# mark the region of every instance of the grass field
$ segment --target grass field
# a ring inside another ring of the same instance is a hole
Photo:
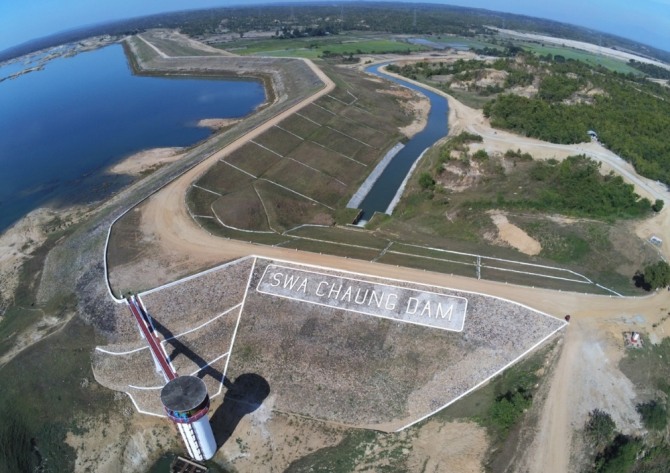
[[[545,45],[534,43],[519,42],[518,45],[525,49],[533,52],[538,55],[545,55],[549,54],[556,55],[560,55],[568,59],[572,59],[582,61],[594,66],[599,65],[616,72],[620,72],[625,74],[632,73],[638,76],[642,74],[637,70],[630,66],[624,61],[597,54],[566,47],[549,45]]]
[[[288,235],[305,238],[344,243],[383,250],[389,243],[389,241],[378,237],[370,232],[364,230],[352,229],[337,227],[309,226],[304,226],[290,231],[286,233]]]
[[[210,232],[232,238],[301,247],[306,250],[351,255],[345,243],[375,248],[377,252],[359,254],[362,259],[375,259],[390,240],[394,243],[380,261],[449,273],[476,276],[474,257],[400,245],[404,242],[477,254],[484,252],[489,256],[524,262],[569,267],[620,292],[632,289],[622,266],[632,267],[645,253],[629,257],[620,252],[624,247],[620,234],[610,235],[607,225],[588,223],[572,226],[543,222],[539,216],[509,215],[510,220],[542,243],[543,251],[538,257],[528,257],[511,248],[493,246],[482,237],[487,233],[495,234],[496,228],[485,213],[467,207],[469,200],[494,197],[529,184],[523,175],[524,163],[518,163],[518,172],[506,173],[493,163],[478,163],[484,178],[472,188],[460,193],[444,191],[422,192],[415,178],[410,181],[407,191],[393,217],[381,221],[372,237],[357,235],[339,229],[307,227],[286,234],[282,233],[304,224],[330,225],[344,222],[342,207],[388,148],[401,139],[397,127],[408,121],[396,98],[378,91],[384,86],[353,70],[321,64],[337,85],[336,89],[228,156],[198,180],[197,185],[214,193],[193,187],[187,198],[193,214],[213,218],[212,205],[221,221],[230,226],[262,232],[275,231],[278,235],[252,234],[220,227],[215,218],[196,219]],[[601,291],[593,286],[519,274],[515,271],[536,272],[556,277],[579,278],[559,269],[545,269],[483,258],[482,277],[517,283],[578,290]],[[379,38],[339,38],[316,39],[311,51],[380,45]],[[308,40],[241,41],[234,42],[235,47],[247,47],[247,53],[266,51],[280,44],[289,49],[310,47]],[[416,175],[435,166],[440,153],[436,150],[428,154]],[[472,47],[484,47],[486,43],[451,37],[427,39],[443,42],[460,42]],[[603,263],[618,260],[617,272]],[[565,48],[537,52],[558,54]],[[350,219],[356,211],[345,212]],[[613,252],[621,257],[607,258]],[[609,244],[613,238],[618,245]]]
[[[362,248],[307,240],[295,239],[282,245],[282,247],[289,248],[295,248],[302,251],[306,251],[316,253],[321,253],[345,257],[370,261],[378,255],[378,251]]]
[[[272,228],[278,231],[284,231],[304,223],[313,223],[330,224],[334,222],[330,211],[327,207],[314,203],[294,193],[267,181],[258,181],[254,184],[263,202],[267,202],[265,209]]]
[[[353,36],[339,36],[327,38],[282,39],[236,41],[232,43],[219,44],[217,46],[240,55],[252,55],[282,57],[300,57],[312,59],[320,58],[329,54],[337,54],[341,55],[360,54],[407,53],[407,52],[427,50],[426,47],[391,39],[377,39],[361,38]]]
[[[242,189],[232,193],[227,194],[217,199],[212,205],[212,211],[217,218],[226,225],[239,229],[245,230],[268,231],[270,230],[266,216],[263,209],[263,205],[252,185],[248,185]]]
[[[218,163],[200,178],[186,199],[195,215],[213,216],[210,208],[218,196],[235,192],[252,183],[266,205],[243,204],[239,211],[225,208],[225,202],[237,202],[242,194],[220,200],[216,207],[223,221],[246,223],[243,229],[263,231],[269,230],[263,219],[249,219],[238,214],[250,205],[257,211],[266,215],[269,227],[281,232],[305,223],[332,224],[336,215],[343,215],[335,209],[342,208],[385,151],[403,138],[397,128],[408,123],[411,118],[403,113],[397,98],[389,94],[379,94],[378,89],[383,86],[354,71],[334,68],[325,68],[338,84],[337,89],[268,130],[246,145],[224,158],[225,163]],[[215,230],[215,223],[207,222],[209,231]],[[369,117],[384,117],[373,122]],[[222,234],[229,235],[231,229],[225,229]],[[212,192],[197,190],[199,186]],[[245,190],[245,196],[254,196]]]
[[[234,192],[239,189],[245,187],[254,180],[252,177],[223,162],[218,162],[210,168],[208,173],[203,176],[199,181],[199,186],[205,189],[216,189],[219,193],[228,192]]]
[[[46,468],[44,463],[48,462],[48,471],[74,471],[76,451],[65,442],[68,431],[82,432],[76,430],[76,419],[79,415],[94,416],[105,416],[111,409],[118,408],[111,391],[100,387],[94,380],[90,362],[90,353],[96,342],[95,330],[75,317],[63,330],[29,348],[7,365],[0,368],[0,377],[11,382],[3,383],[3,388],[0,392],[0,416],[3,420],[0,430],[0,441],[2,448],[0,455],[0,471],[35,471]],[[87,380],[86,387],[82,386],[82,380]],[[81,409],[85,406],[85,414]]]

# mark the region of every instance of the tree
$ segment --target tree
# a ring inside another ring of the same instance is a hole
[[[643,275],[644,281],[648,286],[648,290],[653,290],[670,285],[670,264],[664,261],[659,261],[645,267]]]
[[[607,412],[599,409],[594,409],[589,413],[589,417],[585,429],[585,434],[594,444],[598,449],[606,445],[614,438],[615,430],[615,423]]]
[[[421,174],[419,178],[419,182],[420,186],[424,189],[431,189],[434,187],[435,183],[434,179],[432,177],[429,173],[425,172]]]
[[[664,205],[664,201],[661,199],[656,199],[652,207],[653,211],[658,213],[659,212],[661,211]]]
[[[667,413],[665,407],[657,401],[653,400],[646,403],[636,405],[636,409],[640,414],[644,424],[649,430],[657,430],[659,431],[665,429],[667,422]]]

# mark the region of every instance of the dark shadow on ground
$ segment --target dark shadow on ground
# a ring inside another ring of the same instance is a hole
[[[270,393],[270,387],[267,381],[260,375],[251,373],[246,373],[239,376],[232,382],[226,378],[223,382],[227,389],[222,405],[216,411],[210,420],[214,433],[218,448],[225,444],[232,435],[240,421],[243,417],[259,408]]]
[[[196,353],[189,347],[176,338],[171,331],[161,324],[156,319],[152,318],[152,322],[157,332],[167,340],[167,345],[172,346],[172,351],[168,353],[168,361],[173,361],[180,353],[197,365],[201,369],[194,375],[204,380],[205,376],[211,376],[215,381],[220,383],[223,378],[223,374],[207,364],[209,363]],[[180,373],[183,375],[190,373]]]

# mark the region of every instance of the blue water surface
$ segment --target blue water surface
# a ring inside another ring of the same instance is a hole
[[[369,220],[377,212],[385,212],[412,166],[422,153],[426,149],[448,134],[448,102],[446,98],[431,91],[408,82],[385,74],[378,69],[386,64],[385,63],[367,67],[367,71],[390,80],[404,86],[422,93],[430,100],[431,106],[425,128],[420,132],[411,138],[386,167],[359,206],[363,211],[360,219]]]
[[[205,118],[238,118],[250,113],[266,99],[262,82],[251,80],[224,80],[209,78],[182,78],[146,77],[133,75],[120,45],[113,45],[101,49],[51,61],[43,71],[32,72],[11,80],[0,81],[0,232],[33,209],[45,204],[62,205],[99,200],[128,182],[130,178],[107,175],[105,169],[128,155],[145,149],[157,147],[189,146],[207,137],[211,131],[195,126],[199,120]],[[9,74],[1,67],[0,78]]]

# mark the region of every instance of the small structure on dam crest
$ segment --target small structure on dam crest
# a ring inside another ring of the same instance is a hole
[[[200,379],[194,376],[180,376],[168,382],[161,391],[161,401],[168,416],[177,426],[185,442],[190,456],[195,459],[200,461],[212,458],[216,452],[216,444],[207,414],[210,406],[210,401],[205,383]]]

